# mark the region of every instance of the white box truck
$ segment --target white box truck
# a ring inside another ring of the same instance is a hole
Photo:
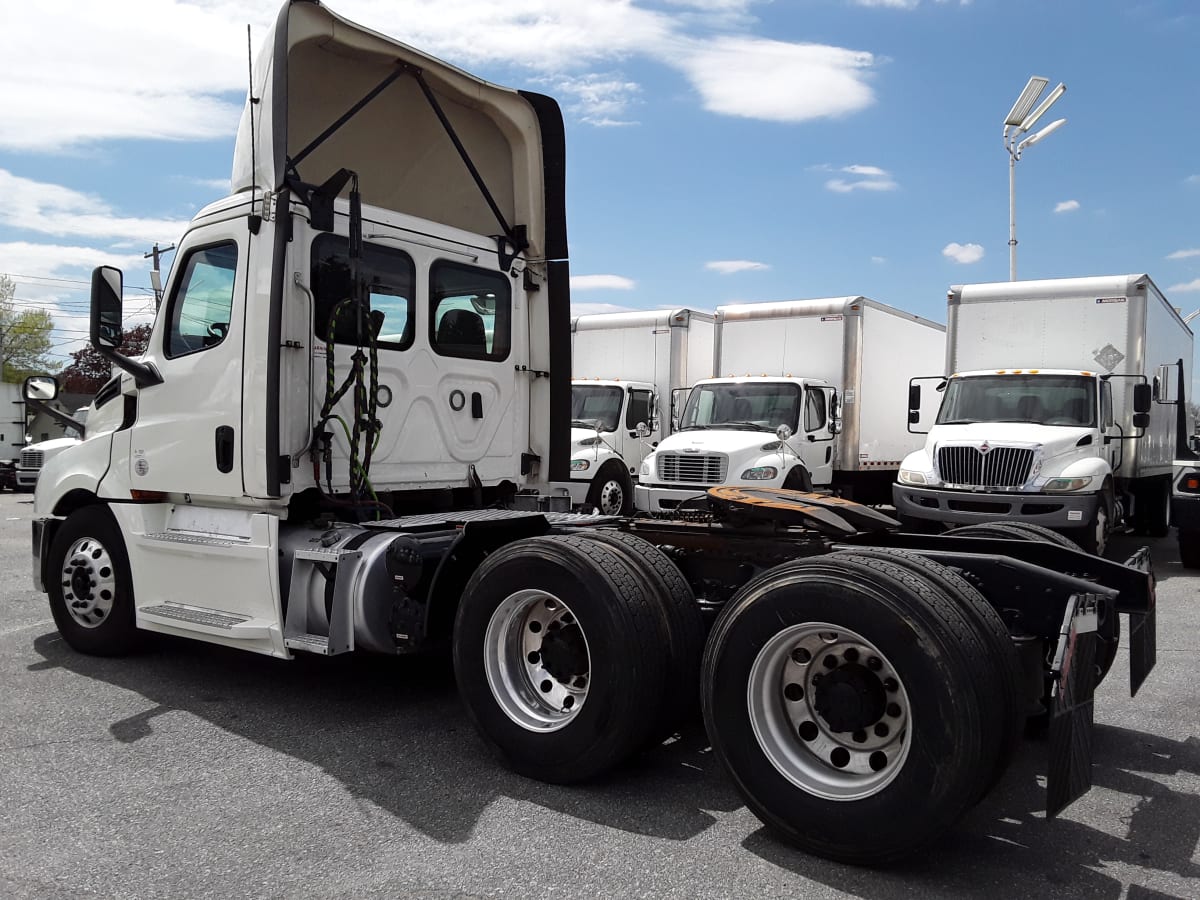
[[[679,430],[644,459],[635,492],[637,509],[658,513],[704,497],[709,487],[725,484],[752,484],[762,487],[833,490],[863,502],[887,502],[901,459],[918,444],[907,429],[905,418],[891,405],[907,398],[908,380],[944,353],[945,327],[859,295],[833,298],[719,306],[713,378],[694,384],[680,419]]]
[[[604,514],[625,514],[633,509],[633,487],[643,457],[670,433],[689,385],[712,375],[714,315],[687,309],[587,314],[572,319],[571,500],[590,503]]]
[[[946,373],[936,387],[943,397],[922,449],[906,457],[893,493],[898,514],[908,520],[960,525],[998,517],[1042,525],[1067,533],[1092,552],[1102,552],[1113,526],[1130,524],[1147,535],[1167,534],[1173,463],[1177,443],[1175,402],[1177,366],[1182,366],[1185,384],[1191,381],[1193,338],[1189,328],[1146,274],[959,285],[949,289]],[[921,431],[930,421],[910,411],[910,419]],[[918,382],[912,390],[913,405],[925,387]]]
[[[1136,690],[1154,663],[1152,577],[1145,552],[1122,565],[1041,541],[985,542],[896,533],[894,520],[850,501],[719,489],[707,516],[614,518],[558,511],[551,484],[568,481],[571,370],[562,116],[552,98],[491,85],[307,1],[285,3],[257,63],[235,150],[233,194],[199,211],[181,239],[146,354],[135,360],[121,354],[122,273],[108,266],[93,272],[90,342],[122,371],[90,406],[84,439],[45,463],[34,494],[32,574],[66,643],[80,652],[112,656],[133,649],[147,630],[278,657],[450,648],[459,692],[484,744],[517,773],[562,784],[593,778],[670,735],[699,699],[711,746],[754,812],[810,852],[854,863],[888,863],[935,843],[1006,771],[1030,706],[1042,708],[1044,679],[1053,684],[1047,806],[1052,815],[1088,788],[1091,766],[1087,751],[1099,638],[1120,612],[1130,615],[1131,681]],[[53,376],[28,379],[25,399],[49,404],[58,394]],[[998,609],[1019,612],[1021,635],[1011,635]]]

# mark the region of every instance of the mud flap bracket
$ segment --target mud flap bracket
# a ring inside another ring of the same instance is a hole
[[[1050,673],[1052,679],[1049,728],[1049,766],[1047,776],[1047,817],[1053,817],[1089,790],[1092,782],[1092,739],[1096,677],[1096,651],[1100,596],[1095,594],[1073,594],[1068,601]]]

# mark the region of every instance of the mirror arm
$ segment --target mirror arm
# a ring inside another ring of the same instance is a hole
[[[93,344],[103,357],[109,360],[118,367],[133,376],[136,385],[139,389],[163,383],[163,378],[154,366],[125,356],[115,351],[97,344]]]

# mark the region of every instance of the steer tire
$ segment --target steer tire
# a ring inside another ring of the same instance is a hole
[[[455,620],[452,651],[458,688],[468,713],[487,744],[517,773],[545,782],[566,784],[590,779],[618,765],[646,744],[657,723],[655,718],[667,679],[663,648],[667,641],[660,606],[648,595],[643,582],[618,550],[581,536],[531,537],[502,547],[483,562],[466,585]],[[585,691],[570,709],[545,706],[543,691],[553,696],[577,685],[582,671]],[[558,635],[553,670],[549,661],[551,634]],[[535,619],[549,615],[564,617],[533,628]],[[583,654],[577,638],[563,639],[573,628],[583,636]],[[541,675],[533,670],[532,653],[543,667]]]
[[[999,753],[990,779],[983,783],[979,800],[999,782],[1015,755],[1022,737],[1027,705],[1022,697],[1023,677],[1019,658],[1008,629],[999,613],[971,583],[955,570],[911,551],[889,548],[864,548],[836,553],[835,557],[870,558],[888,560],[924,578],[959,608],[972,623],[987,647],[987,656],[980,662],[990,661],[997,670],[1003,702],[995,711],[999,725]]]
[[[623,464],[616,460],[611,460],[602,465],[592,482],[587,495],[586,502],[592,505],[596,510],[605,515],[622,516],[630,514],[633,509],[633,489],[631,479]]]
[[[608,545],[620,553],[641,579],[648,596],[653,598],[661,613],[667,637],[667,666],[666,687],[662,694],[651,742],[658,742],[673,734],[680,723],[699,710],[699,672],[704,647],[705,627],[693,590],[675,564],[662,550],[640,537],[621,531],[597,528],[581,532],[579,536]]]
[[[972,805],[993,773],[997,755],[995,716],[985,713],[1002,705],[996,667],[977,664],[985,655],[983,640],[960,608],[923,577],[886,560],[819,557],[782,564],[761,574],[736,593],[719,616],[708,641],[702,671],[702,703],[706,728],[716,756],[727,767],[751,810],[774,831],[805,851],[837,861],[863,865],[887,865],[932,845]],[[895,722],[896,730],[879,739],[893,742],[872,752],[853,755],[846,748],[881,732],[859,727],[878,712],[880,690],[887,706],[875,723]],[[873,685],[871,672],[889,677]]]
[[[1200,569],[1200,529],[1191,529],[1177,528],[1177,534],[1178,546],[1181,563],[1186,569]]]
[[[1167,476],[1155,480],[1140,498],[1145,505],[1144,516],[1142,520],[1144,532],[1147,536],[1159,538],[1167,536],[1170,530],[1171,484]]]
[[[77,651],[97,656],[119,656],[136,649],[142,634],[136,629],[133,584],[127,552],[118,524],[108,509],[98,504],[82,508],[70,514],[58,529],[51,544],[45,568],[45,580],[50,609],[58,630],[66,642]]]

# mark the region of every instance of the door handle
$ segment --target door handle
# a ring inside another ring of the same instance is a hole
[[[230,426],[219,426],[215,432],[215,459],[218,470],[222,473],[232,472],[234,459],[234,429]]]
[[[483,409],[482,396],[480,392],[473,392],[471,395],[471,414],[474,419],[483,419]]]

